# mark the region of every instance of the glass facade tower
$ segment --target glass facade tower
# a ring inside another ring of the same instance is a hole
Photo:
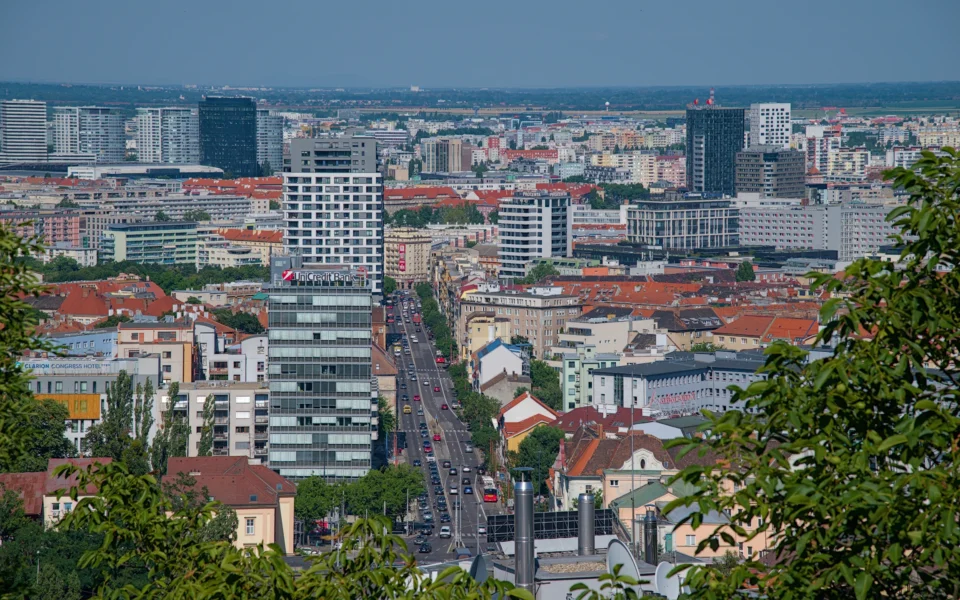
[[[222,168],[227,176],[238,177],[256,177],[259,173],[257,158],[257,109],[255,101],[251,98],[231,97],[207,97],[199,103],[200,156],[202,165]]]
[[[732,196],[736,195],[736,164],[737,154],[744,148],[745,128],[745,110],[738,108],[724,108],[710,105],[687,109],[687,132],[686,149],[687,187],[689,192],[704,193],[720,193]]]

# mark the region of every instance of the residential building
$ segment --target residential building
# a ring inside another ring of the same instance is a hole
[[[289,164],[285,158],[283,165],[283,173],[377,173],[377,140],[369,136],[345,136],[341,137],[304,138],[290,140],[290,153]]]
[[[516,374],[509,374],[504,372],[489,380],[479,388],[480,393],[495,400],[501,405],[507,404],[515,395],[516,390],[522,387],[528,389],[532,388],[532,381],[530,377],[526,375]]]
[[[195,346],[193,325],[185,322],[153,322],[136,320],[118,324],[117,353],[118,358],[135,358],[149,354],[156,354],[160,356],[160,371],[162,380],[165,386],[172,382],[189,383],[194,380],[194,354]]]
[[[806,345],[811,343],[819,331],[819,324],[816,320],[758,315],[745,315],[716,329],[711,332],[715,344],[731,351],[752,350],[763,348],[776,341],[785,341],[794,345]]]
[[[54,151],[58,154],[68,155],[75,154],[94,154],[97,162],[108,163],[122,163],[125,156],[125,119],[121,109],[91,106],[79,107],[55,107],[53,111],[54,126],[53,131]]]
[[[537,427],[550,424],[558,418],[559,414],[529,392],[525,391],[503,406],[497,416],[498,427],[505,442],[501,447],[501,452],[518,452],[520,443]]]
[[[236,267],[251,265],[259,266],[264,264],[260,253],[248,246],[234,245],[218,233],[216,226],[198,226],[197,250],[196,255],[196,268],[200,269],[207,266],[212,266],[221,268]]]
[[[763,377],[757,372],[764,363],[764,356],[758,352],[718,352],[711,354],[699,354],[679,353],[673,360],[593,370],[595,406],[632,407],[643,409],[645,415],[690,415],[705,409],[721,413],[731,408],[732,391],[727,388],[733,384],[742,388]]]
[[[790,103],[757,103],[751,104],[748,115],[749,123],[749,148],[768,145],[784,149],[790,148],[790,138],[792,134],[791,107]]]
[[[269,295],[269,376],[271,393],[269,463],[281,476],[298,479],[316,475],[332,481],[355,479],[364,476],[372,468],[372,444],[377,435],[377,390],[371,369],[372,283],[368,272],[355,268],[304,263],[299,256],[274,257],[271,264],[271,285],[265,290]]]
[[[81,200],[77,202],[83,207],[95,208],[101,211],[109,211],[107,215],[101,215],[114,220],[124,216],[133,215],[142,220],[152,221],[160,211],[174,221],[183,219],[188,211],[206,211],[212,221],[217,221],[241,219],[251,213],[266,212],[269,200],[235,195],[223,194],[201,193],[202,194],[170,194],[165,196],[144,198],[130,197],[118,197],[95,200]]]
[[[29,163],[46,162],[48,157],[47,134],[47,107],[45,102],[30,100],[1,100],[0,105],[0,163]]]
[[[167,395],[162,395],[157,403],[160,407],[162,419],[167,410],[179,411],[188,420],[190,432],[187,450],[189,456],[197,456],[204,423],[203,413],[207,402],[213,402],[213,456],[240,456],[266,461],[267,453],[270,392],[265,383],[221,381],[197,381],[180,384],[178,398],[171,398]]]
[[[495,340],[499,340],[508,344],[512,336],[512,321],[505,317],[498,317],[492,312],[476,312],[468,315],[465,321],[465,333],[463,342],[460,346],[461,360],[468,360],[477,351]]]
[[[492,313],[499,318],[506,318],[511,321],[511,335],[525,337],[531,345],[530,349],[534,357],[546,357],[557,342],[560,334],[565,328],[568,320],[577,318],[581,313],[582,305],[577,296],[567,296],[562,294],[562,288],[533,288],[532,292],[496,291],[478,291],[467,294],[460,301],[455,333],[458,345],[463,344],[470,315],[477,312]]]
[[[218,229],[217,234],[234,246],[247,247],[252,249],[258,254],[263,265],[269,265],[270,257],[280,255],[283,251],[283,232],[274,230]]]
[[[689,192],[709,192],[733,196],[736,192],[736,156],[744,147],[744,109],[736,108],[722,108],[716,105],[708,105],[688,108],[686,112],[687,122],[686,157],[687,188]]]
[[[397,399],[397,381],[398,369],[392,357],[380,344],[375,335],[373,344],[371,345],[372,359],[372,373],[376,380],[379,394],[384,398],[394,415],[400,415]]]
[[[892,235],[899,233],[898,229],[886,220],[887,215],[897,206],[859,203],[852,203],[803,206],[752,208],[740,208],[740,241],[743,246],[773,246],[779,249],[810,249],[836,250],[840,261],[852,261],[875,252],[882,246],[890,243]]]
[[[570,410],[583,406],[593,406],[593,385],[592,372],[597,369],[620,366],[620,356],[613,353],[597,353],[595,346],[579,346],[572,352],[565,352],[559,357],[562,365],[560,373],[560,383],[563,395],[563,410]]]
[[[381,175],[374,171],[366,173],[354,173],[314,175],[309,172],[284,172],[283,177],[283,206],[285,225],[283,240],[285,253],[297,255],[304,265],[322,265],[327,267],[358,268],[372,280],[374,294],[382,294],[384,270],[383,205]],[[375,153],[375,147],[365,151]],[[376,142],[354,142],[356,144]]]
[[[200,142],[198,109],[189,107],[161,107],[157,108],[137,108],[137,161],[141,163],[200,164]]]
[[[739,211],[729,200],[706,194],[681,194],[667,193],[663,199],[639,201],[627,207],[627,239],[630,243],[657,246],[666,249],[688,249],[735,247],[739,245]]]
[[[572,225],[570,196],[567,192],[544,191],[515,192],[513,197],[501,202],[499,210],[500,248],[500,277],[506,279],[522,278],[526,276],[528,264],[538,258],[572,257]]]
[[[45,471],[22,473],[0,473],[0,488],[15,491],[23,502],[23,509],[26,516],[37,520],[46,528],[54,527],[63,517],[74,510],[79,501],[96,495],[97,489],[91,485],[79,490],[76,498],[71,498],[71,488],[76,487],[79,479],[76,475],[68,477],[56,474],[56,470],[63,465],[71,464],[81,470],[96,464],[109,464],[113,460],[107,456],[96,458],[49,458]]]
[[[194,335],[199,357],[199,364],[197,371],[197,380],[224,381],[246,383],[258,382],[262,383],[268,380],[267,361],[269,344],[266,334],[249,335],[238,341],[226,335],[221,324],[213,321],[205,322],[197,321],[194,328]]]
[[[605,183],[629,183],[633,178],[633,173],[630,169],[607,166],[598,166],[586,165],[584,169],[583,177],[588,181],[598,184]]]
[[[199,104],[200,159],[202,164],[222,168],[227,178],[258,176],[259,172],[257,160],[257,110],[255,101],[251,98],[233,97],[205,97]]]
[[[238,523],[234,546],[243,549],[253,549],[275,544],[287,555],[294,555],[294,503],[296,488],[294,484],[265,466],[251,463],[249,459],[242,457],[215,457],[173,457],[168,460],[168,473],[184,473],[194,478],[194,491],[204,490],[212,500],[217,501],[231,508],[236,512]]]
[[[256,118],[257,130],[256,134],[257,150],[257,161],[261,176],[269,176],[282,170],[283,162],[283,132],[284,120],[283,116],[275,114],[271,111],[266,109],[257,109]]]
[[[802,152],[778,146],[768,146],[752,145],[749,149],[739,152],[736,158],[736,193],[758,193],[762,197],[785,198],[802,198],[806,196],[805,182],[806,166],[805,157]]]
[[[867,168],[870,164],[870,152],[863,148],[841,148],[829,150],[827,157],[827,168],[825,173],[832,181],[860,181],[865,179]]]
[[[688,350],[695,344],[709,341],[710,332],[722,325],[723,321],[712,308],[681,308],[677,309],[655,310],[651,316],[658,329],[666,331],[668,344],[680,350]]]
[[[68,411],[68,420],[65,436],[79,454],[87,451],[85,436],[92,425],[99,423],[104,412],[109,409],[107,405],[107,388],[116,381],[119,372],[124,371],[130,376],[133,386],[151,384],[155,390],[160,388],[161,359],[158,353],[143,354],[130,357],[116,358],[107,353],[103,356],[37,357],[24,357],[20,364],[31,372],[30,390],[38,400],[54,400],[64,405]],[[78,341],[86,345],[95,343],[90,339]],[[114,345],[117,332],[113,332]],[[155,434],[156,424],[150,434]],[[71,341],[58,338],[57,341]]]
[[[432,245],[432,236],[427,232],[418,229],[407,227],[395,227],[386,229],[384,236],[384,265],[385,275],[394,279],[400,289],[412,289],[417,283],[428,282],[430,273],[430,256]]]
[[[495,244],[477,244],[474,248],[478,253],[478,262],[488,276],[495,278],[499,272],[500,268],[499,247]]]
[[[653,320],[633,314],[633,309],[629,307],[600,306],[574,319],[568,319],[565,331],[558,336],[558,345],[552,350],[559,355],[583,347],[592,347],[597,354],[615,354],[622,353],[624,348],[636,333],[656,333],[656,326]]]
[[[476,391],[496,376],[503,374],[512,375],[529,375],[529,358],[522,347],[517,345],[507,344],[497,339],[473,353],[467,365],[468,376]]]
[[[423,162],[423,172],[432,173],[436,172],[453,173],[463,171],[462,152],[462,143],[459,138],[426,138],[421,143],[421,154]],[[469,164],[466,169],[469,170]]]
[[[131,261],[143,264],[197,264],[197,224],[193,222],[159,221],[161,222],[139,222],[107,225],[100,243],[101,258],[105,261]]]
[[[61,256],[67,257],[76,261],[80,267],[92,267],[97,265],[97,258],[98,252],[96,248],[90,248],[74,246],[64,242],[56,242],[58,243],[49,244],[41,258],[44,263],[48,263],[53,260]]]

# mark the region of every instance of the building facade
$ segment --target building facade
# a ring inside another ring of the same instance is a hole
[[[282,476],[297,479],[317,475],[329,480],[345,480],[363,477],[372,467],[372,443],[377,437],[377,391],[371,370],[372,282],[360,269],[341,266],[308,265],[294,257],[274,257],[271,266],[271,286],[266,290],[269,295],[269,376],[271,393],[269,455],[270,466]]]
[[[455,138],[428,138],[421,141],[421,153],[423,161],[423,172],[433,173],[434,172],[455,173],[463,170],[462,153],[462,141]]]
[[[732,206],[731,201],[717,198],[708,198],[701,194],[681,195],[673,195],[663,200],[650,200],[640,201],[627,207],[627,239],[631,243],[672,248],[689,249],[739,246],[739,232],[738,209]]]
[[[563,410],[572,410],[580,406],[593,406],[593,381],[592,374],[594,370],[610,368],[619,366],[620,358],[618,354],[612,353],[597,353],[595,346],[579,346],[572,352],[567,352],[561,355],[562,365],[560,375],[560,383],[563,395]]]
[[[751,104],[748,115],[749,121],[749,147],[770,145],[785,149],[790,147],[790,138],[792,133],[791,114],[791,105],[787,103],[757,103]]]
[[[101,258],[105,261],[131,261],[144,264],[197,264],[197,224],[193,222],[138,222],[107,225],[100,246]]]
[[[515,193],[513,197],[502,201],[499,208],[500,245],[499,250],[501,278],[512,279],[525,277],[531,261],[541,258],[572,257],[572,231],[571,198],[567,192],[529,191]]]
[[[686,158],[687,188],[690,192],[709,192],[736,195],[736,156],[744,147],[744,109],[734,108],[722,108],[714,105],[694,108],[686,110],[687,121]]]
[[[125,156],[125,118],[119,109],[91,106],[80,107],[56,107],[53,112],[54,126],[54,151],[58,154],[92,154],[96,156],[96,161],[104,163],[122,163]]]
[[[377,173],[377,143],[374,138],[367,136],[345,136],[341,137],[309,138],[290,140],[290,159],[283,162],[283,171],[293,173]]]
[[[759,193],[762,197],[785,198],[804,198],[806,193],[805,184],[806,163],[804,154],[800,151],[787,149],[777,146],[752,146],[750,148],[738,153],[736,160],[736,192],[741,193]]]
[[[430,269],[430,255],[432,244],[432,237],[426,232],[413,228],[403,227],[387,229],[384,236],[384,263],[385,275],[394,279],[400,289],[411,289],[418,283],[429,281]]]
[[[188,421],[190,428],[188,447],[188,456],[197,456],[204,419],[203,414],[207,399],[214,404],[213,456],[245,456],[266,462],[267,453],[270,393],[264,384],[221,381],[199,381],[180,385],[178,398],[172,399],[167,395],[161,395],[159,403],[163,412],[168,410],[181,411]]]
[[[48,157],[47,134],[47,107],[45,102],[30,100],[2,100],[0,104],[0,163],[45,162]]]
[[[186,107],[164,107],[160,108],[137,108],[137,161],[143,163],[200,164],[199,114],[197,109]]]
[[[260,174],[266,177],[282,170],[283,162],[283,134],[284,118],[266,109],[257,109],[257,162],[260,168]]]
[[[259,168],[257,162],[257,110],[255,101],[251,98],[231,97],[206,97],[199,104],[200,159],[202,164],[222,168],[227,177],[253,177],[259,175]]]

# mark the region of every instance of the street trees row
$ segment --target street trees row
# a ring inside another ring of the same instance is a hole
[[[298,483],[295,504],[295,516],[309,523],[327,518],[337,509],[345,510],[347,514],[361,516],[381,514],[386,510],[386,515],[394,518],[403,516],[406,512],[408,499],[415,498],[425,490],[421,471],[405,464],[371,471],[366,475],[352,482],[329,482],[320,477],[312,476]]]

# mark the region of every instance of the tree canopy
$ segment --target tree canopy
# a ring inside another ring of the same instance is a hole
[[[556,427],[543,425],[535,428],[521,441],[518,449],[517,466],[529,467],[534,468],[530,478],[535,484],[538,493],[544,491],[549,471],[556,460],[559,450],[559,445],[565,437],[564,431]]]
[[[536,264],[525,277],[519,280],[518,283],[523,284],[534,284],[549,276],[556,276],[560,275],[559,271],[550,263],[546,261],[541,261]]]
[[[750,261],[746,261],[739,264],[735,274],[735,278],[737,282],[752,281],[756,280],[756,275],[753,269],[753,265]]]

